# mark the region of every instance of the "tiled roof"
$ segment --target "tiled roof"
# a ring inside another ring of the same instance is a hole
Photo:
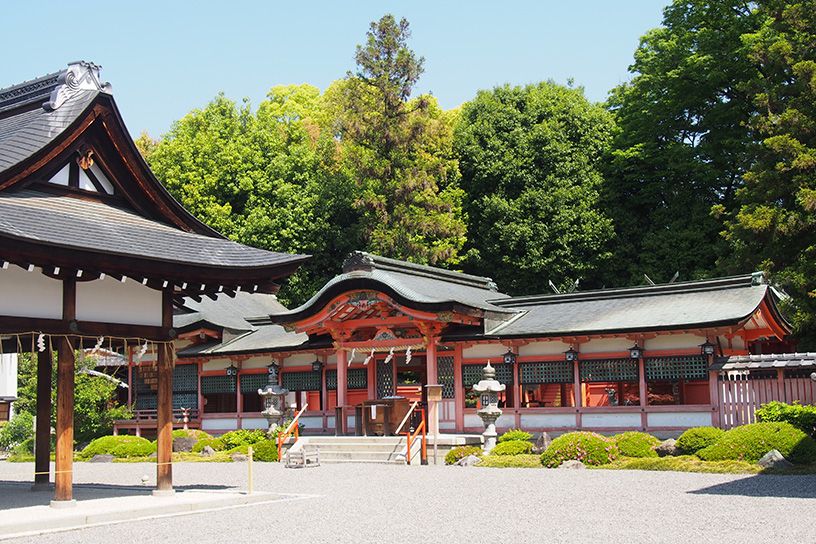
[[[816,367],[816,353],[810,352],[806,353],[767,354],[757,355],[753,355],[733,356],[716,360],[712,367],[713,370],[721,370],[725,371],[732,370],[771,369],[780,368],[797,368]]]
[[[58,77],[63,72],[55,72],[40,77],[4,88],[0,89],[0,113],[18,107],[23,104],[36,103],[42,104],[48,99],[52,91],[58,83]]]
[[[0,235],[54,246],[209,267],[253,268],[284,264],[306,259],[306,256],[271,252],[246,246],[230,240],[189,233],[106,203],[66,197],[27,190],[0,192]]]

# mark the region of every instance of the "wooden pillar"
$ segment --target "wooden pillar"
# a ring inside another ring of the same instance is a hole
[[[511,350],[516,354],[516,361],[513,366],[513,390],[514,424],[515,428],[521,428],[521,416],[520,412],[521,404],[522,386],[520,382],[520,372],[518,359],[519,351],[518,347],[512,347]]]
[[[722,427],[720,407],[720,397],[719,376],[719,372],[715,370],[709,370],[709,388],[710,402],[712,413],[712,426],[717,427]]]
[[[454,360],[454,388],[455,410],[455,429],[459,432],[464,432],[464,423],[465,395],[462,372],[462,365],[463,349],[461,344],[455,345]]]
[[[52,352],[50,348],[50,341],[46,340],[46,350],[38,352],[36,403],[36,411],[37,417],[35,435],[35,465],[34,490],[47,488],[50,481],[50,444],[51,412]]]
[[[576,428],[580,429],[582,426],[582,421],[581,408],[584,404],[582,392],[580,372],[580,364],[579,357],[575,358],[573,371],[574,375],[574,380],[573,384],[574,390],[574,403],[576,410]]]
[[[641,430],[645,431],[648,426],[648,415],[646,412],[646,408],[648,404],[648,391],[646,379],[645,362],[644,357],[641,355],[638,359],[639,391],[639,402],[641,409]],[[623,399],[622,395],[618,398]]]
[[[336,410],[337,417],[335,422],[336,432],[342,435],[346,433],[347,421],[346,407],[347,391],[347,378],[348,354],[342,346],[339,346],[337,352],[337,389],[336,393],[337,405],[341,410]]]
[[[175,346],[171,343],[159,344],[157,367],[157,486],[153,493],[163,495],[173,493],[172,482],[172,442],[173,400],[172,395],[173,363]],[[165,289],[162,293],[162,330],[166,331],[172,328],[172,289]]]
[[[437,338],[434,336],[428,336],[426,344],[426,378],[427,384],[435,385],[438,384],[437,350]]]
[[[55,493],[52,505],[71,504],[73,500],[72,489],[73,446],[74,436],[74,406],[75,360],[73,347],[68,336],[58,337],[56,430]],[[75,320],[76,314],[76,279],[68,278],[63,281],[63,321],[68,322]]]

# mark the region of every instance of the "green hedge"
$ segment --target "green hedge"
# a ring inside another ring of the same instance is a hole
[[[262,430],[245,430],[237,430],[228,432],[219,437],[224,444],[226,450],[231,450],[239,446],[254,444],[268,439],[266,431]]]
[[[186,430],[181,429],[172,431],[172,435],[174,439],[179,438],[193,438],[197,440],[208,439],[214,438],[209,434],[203,430],[191,429]]]
[[[120,435],[118,436],[106,436],[95,439],[78,454],[78,457],[84,460],[89,459],[96,455],[111,455],[122,458],[135,457],[145,457],[156,451],[156,444],[141,437],[126,435]]]
[[[277,442],[273,440],[264,440],[253,445],[253,459],[262,462],[274,462],[278,460]]]
[[[612,440],[619,450],[621,456],[636,458],[657,457],[658,455],[654,449],[657,446],[661,444],[660,440],[653,436],[642,432],[631,431],[615,435]]]
[[[816,438],[816,406],[812,405],[803,405],[797,401],[792,404],[788,404],[778,401],[774,401],[764,405],[755,412],[759,422],[786,422],[791,424],[815,438]]]
[[[201,439],[192,447],[192,452],[196,453],[200,453],[205,447],[209,446],[215,451],[223,451],[227,449],[224,443],[220,438],[215,438],[211,437]]]
[[[713,445],[721,438],[725,431],[719,428],[706,426],[702,427],[697,427],[686,430],[678,439],[675,446],[683,453],[688,455],[692,455],[703,449]]]
[[[532,452],[532,443],[527,440],[507,440],[509,441],[500,442],[491,450],[490,455],[513,455],[528,454]]]
[[[459,446],[450,450],[445,457],[445,465],[452,465],[461,459],[470,455],[474,455],[481,457],[483,454],[482,448],[478,446]]]
[[[532,438],[532,434],[527,432],[520,429],[511,429],[504,433],[498,438],[498,442],[500,443],[508,441],[530,441]]]
[[[578,460],[587,465],[604,465],[618,457],[619,453],[617,446],[610,440],[601,435],[590,432],[571,432],[554,439],[547,449],[541,456],[541,464],[551,468],[556,468],[568,460]]]
[[[816,463],[816,441],[799,429],[788,423],[782,422],[761,422],[737,427],[724,433],[716,443],[697,452],[697,456],[706,461],[733,460],[758,461],[762,456],[771,450],[776,449],[787,459],[794,463]]]

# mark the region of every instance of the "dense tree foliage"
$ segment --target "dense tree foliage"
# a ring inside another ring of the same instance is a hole
[[[506,86],[480,92],[474,100],[464,106],[456,132],[456,148],[462,174],[462,185],[467,195],[466,209],[470,219],[468,238],[470,253],[469,268],[474,272],[494,277],[502,288],[514,293],[546,292],[549,279],[558,284],[590,279],[609,256],[606,246],[612,235],[612,222],[599,210],[598,201],[602,179],[598,169],[600,158],[608,147],[614,126],[611,115],[601,107],[589,103],[579,89],[571,89],[548,82],[524,87]]]

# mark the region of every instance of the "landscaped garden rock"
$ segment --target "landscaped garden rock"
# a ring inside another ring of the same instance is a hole
[[[542,432],[536,440],[534,444],[532,452],[536,454],[540,454],[544,452],[552,441],[552,439],[547,432]]]
[[[757,463],[764,468],[790,468],[794,465],[784,458],[784,457],[778,450],[774,449],[764,455]]]
[[[479,456],[473,455],[469,455],[459,460],[455,464],[455,466],[462,466],[466,467],[475,466],[480,460]]]
[[[191,437],[182,437],[180,438],[174,438],[173,443],[173,452],[191,452],[198,439]]]
[[[200,451],[201,456],[207,457],[211,457],[215,455],[215,451],[212,447],[208,446],[206,446]]]
[[[231,455],[231,460],[234,462],[245,462],[248,460],[248,456],[244,454],[240,453],[235,453]]]
[[[659,445],[655,447],[655,450],[660,457],[675,456],[679,455],[680,452],[676,445],[676,439],[666,439]]]
[[[109,454],[97,454],[90,458],[87,462],[96,463],[109,463],[114,460],[114,456]]]
[[[586,469],[586,467],[581,461],[575,460],[567,460],[562,463],[557,467],[560,469],[576,469],[580,470],[582,469]]]

